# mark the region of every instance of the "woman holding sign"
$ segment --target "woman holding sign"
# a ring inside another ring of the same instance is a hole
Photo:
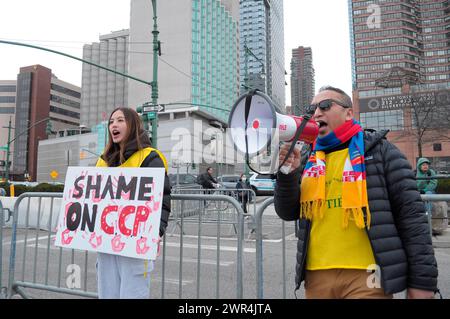
[[[167,174],[167,161],[160,151],[151,148],[151,144],[139,115],[132,108],[119,107],[112,112],[109,119],[108,142],[104,152],[97,162],[96,167],[164,167],[166,171],[165,175],[159,236],[163,236],[167,227],[170,210],[170,183]],[[98,253],[97,262],[97,270],[98,292],[99,298],[148,298],[150,293],[150,273],[153,268],[153,261],[110,254]]]

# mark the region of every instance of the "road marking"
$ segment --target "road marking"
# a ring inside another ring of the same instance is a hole
[[[237,247],[223,246],[218,247],[222,251],[226,251],[237,252]],[[217,246],[213,245],[201,245],[200,248],[206,250],[217,250]],[[184,243],[183,248],[197,249],[198,245],[194,244],[190,244]],[[243,251],[247,253],[256,253],[256,249],[254,248],[243,248]],[[167,246],[171,247],[175,247],[179,248],[181,244],[177,243],[166,243]],[[38,244],[38,248],[44,249],[48,249],[46,244]],[[36,244],[30,243],[26,246],[32,248],[36,247]],[[51,244],[50,249],[59,249],[59,247],[57,247]],[[68,247],[67,247],[67,249],[72,249]]]
[[[35,236],[31,238],[29,238],[27,239],[27,243],[33,242],[36,241],[36,237]],[[25,241],[25,239],[21,239],[23,240],[17,240],[15,245],[26,242]],[[44,236],[42,236],[37,239],[39,241],[44,239],[48,239],[48,235]],[[11,241],[3,243],[3,245],[10,245],[11,243]],[[51,235],[50,238],[51,239],[55,238],[57,236],[55,235]]]
[[[237,252],[237,247],[225,246],[221,246],[218,248],[222,251],[226,251]],[[200,248],[206,250],[217,250],[217,245],[205,245],[201,244]],[[197,244],[188,244],[184,243],[182,248],[188,248],[195,249],[199,248]],[[243,248],[243,251],[249,253],[256,253],[256,249],[254,248]],[[179,248],[181,244],[177,243],[172,243],[166,242],[166,245],[170,247],[175,247]]]
[[[179,285],[179,279],[165,278],[164,281],[164,283],[168,284]],[[195,281],[191,280],[182,280],[182,286],[189,285],[187,284],[191,284]],[[162,278],[155,277],[151,277],[151,280],[154,281],[158,282],[162,282]]]
[[[201,264],[210,265],[214,265],[214,266],[218,265],[216,260],[208,259],[203,259],[203,257],[200,261]],[[175,257],[171,256],[166,256],[165,259],[166,261],[175,262],[180,262],[180,260],[179,256]],[[227,267],[234,264],[234,261],[221,261],[220,260],[219,265],[223,267]],[[183,257],[183,264],[184,262],[191,263],[198,263],[198,259]],[[161,258],[157,260],[162,262],[162,256]]]

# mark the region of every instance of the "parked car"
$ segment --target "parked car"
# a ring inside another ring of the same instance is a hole
[[[256,195],[273,195],[274,193],[275,184],[276,180],[271,178],[271,175],[261,174],[252,174],[249,180],[250,184]]]
[[[183,186],[184,187],[190,184],[194,185],[198,185],[196,183],[197,176],[192,174],[191,174],[181,173],[183,174],[178,174],[178,184]],[[170,180],[171,186],[176,186],[177,184],[177,174],[170,174],[168,175]]]
[[[217,177],[217,181],[218,181],[222,188],[228,189],[232,189],[235,191],[228,193],[228,195],[233,196],[237,196],[236,188],[239,181],[240,175],[224,175]],[[253,196],[251,193],[249,202],[253,202]],[[227,194],[226,191],[225,194]]]
[[[222,185],[222,187],[230,189],[236,189],[236,185],[239,180],[240,176],[238,175],[223,175],[217,177],[217,181]]]
[[[216,178],[220,186],[219,188],[222,189],[230,189],[234,190],[236,189],[236,185],[239,180],[240,175],[221,175]],[[225,195],[235,196],[235,192],[224,192]]]

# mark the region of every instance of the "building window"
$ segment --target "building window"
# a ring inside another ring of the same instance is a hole
[[[363,127],[369,129],[381,130],[388,129],[394,131],[399,130],[403,130],[404,124],[403,114],[403,110],[390,110],[388,111],[373,112],[361,113],[360,116],[360,120]]]
[[[433,151],[442,151],[442,144],[440,143],[437,143],[433,144]]]

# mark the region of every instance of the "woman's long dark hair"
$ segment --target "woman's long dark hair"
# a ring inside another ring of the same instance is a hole
[[[141,150],[143,147],[142,136],[145,132],[143,126],[143,124],[139,116],[135,110],[127,107],[118,107],[112,111],[108,120],[108,142],[106,146],[105,150],[101,157],[109,166],[117,166],[121,164],[125,161],[124,152],[127,148],[130,141],[135,141],[137,146],[137,150]],[[123,143],[124,147],[122,149],[119,144],[113,142],[111,133],[109,129],[109,122],[113,114],[118,111],[122,111],[124,115],[127,126],[127,133],[124,139]]]

